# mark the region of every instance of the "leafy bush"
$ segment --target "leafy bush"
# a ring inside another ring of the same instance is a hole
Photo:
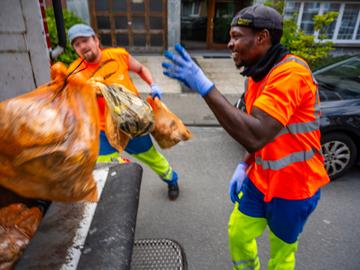
[[[330,55],[330,51],[333,50],[333,42],[328,41],[324,42],[319,34],[319,41],[316,42],[314,36],[305,34],[303,31],[297,29],[296,23],[292,20],[284,20],[284,34],[281,41],[284,46],[289,49],[292,54],[299,56],[305,59],[308,63],[312,69],[319,65],[320,63]],[[318,29],[320,26],[315,23],[315,29]]]
[[[329,58],[331,49],[333,51],[333,42],[329,41],[325,41],[327,30],[332,22],[338,17],[338,12],[329,12],[329,13],[314,16],[314,30],[319,32],[318,39],[316,42],[314,35],[305,34],[302,30],[298,28],[294,18],[284,20],[283,36],[281,42],[291,53],[300,57],[304,58],[312,69],[318,68],[325,59]],[[274,2],[270,1],[265,2],[266,5],[271,6],[278,10],[282,15],[284,7],[284,0],[279,0]]]
[[[53,9],[51,8],[47,8],[46,11],[46,19],[48,26],[51,43],[54,48],[58,43],[56,24]],[[73,25],[79,23],[84,23],[84,21],[73,13],[65,9],[63,9],[63,13],[65,28],[66,35],[67,35],[68,29]],[[71,46],[68,39],[67,41],[66,47],[64,53],[60,55],[57,59],[57,61],[59,61],[63,62],[68,65],[76,59],[79,58],[71,47]]]

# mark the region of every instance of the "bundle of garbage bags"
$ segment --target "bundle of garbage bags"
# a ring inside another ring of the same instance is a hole
[[[0,186],[22,197],[52,201],[72,202],[83,201],[94,202],[98,200],[97,187],[92,175],[99,152],[99,116],[96,96],[100,91],[106,102],[105,116],[106,128],[105,133],[113,147],[122,152],[131,138],[151,133],[161,148],[170,148],[182,140],[191,139],[191,133],[177,116],[170,111],[161,100],[148,97],[146,101],[110,79],[100,78],[85,80],[78,72],[69,72],[63,63],[55,63],[51,69],[51,81],[21,96],[0,102]],[[4,206],[0,205],[0,269],[10,269],[28,243],[35,232],[42,218],[42,213],[37,207],[29,207],[17,202]]]
[[[0,170],[0,185],[5,187],[25,197],[57,201],[71,202],[78,201],[96,201],[98,197],[96,186],[92,173],[97,159],[99,147],[99,129],[98,110],[96,102],[96,91],[100,90],[106,101],[106,134],[111,144],[121,152],[126,146],[130,138],[151,133],[162,148],[168,148],[183,140],[189,139],[192,135],[179,118],[174,115],[160,100],[149,97],[146,102],[123,86],[113,83],[108,85],[106,81],[87,81],[77,73],[69,74],[63,63],[58,63],[52,66],[51,73],[52,81],[24,95],[13,98],[0,103]]]
[[[106,124],[107,136],[111,144],[121,152],[125,148],[128,141],[126,139],[120,140],[109,139],[114,132],[109,132],[109,129],[114,129],[124,134],[129,138],[145,135],[151,133],[161,148],[165,149],[174,146],[179,142],[188,140],[192,137],[191,133],[177,116],[169,110],[167,106],[160,100],[157,97],[153,98],[149,95],[145,101],[121,85],[114,83],[108,84],[97,81],[93,84],[100,90],[106,101],[107,107],[106,113],[107,115],[106,119],[110,119]],[[119,141],[123,143],[120,145],[116,145]]]

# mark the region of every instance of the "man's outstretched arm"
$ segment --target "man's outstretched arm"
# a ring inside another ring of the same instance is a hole
[[[271,116],[259,109],[255,107],[252,110],[251,114],[245,113],[235,108],[215,87],[204,96],[204,99],[207,103],[209,107],[213,112],[219,122],[228,133],[236,140],[246,148],[249,153],[251,153],[260,149],[275,137],[283,127],[283,125]]]
[[[152,97],[157,97],[161,99],[162,95],[162,92],[156,83],[154,83],[150,70],[143,65],[130,55],[129,56],[129,70],[136,73],[150,86],[151,90]]]
[[[252,110],[251,114],[244,113],[236,108],[218,91],[214,85],[192,59],[186,51],[181,45],[177,44],[175,47],[178,55],[166,51],[165,55],[172,63],[163,62],[164,71],[164,75],[182,82],[186,84],[191,89],[198,92],[204,98],[208,105],[215,115],[219,122],[230,135],[247,149],[250,153],[258,150],[274,138],[283,127],[281,123],[263,111],[255,107]]]
[[[151,73],[148,68],[147,68],[138,61],[133,57],[130,54],[129,56],[129,60],[128,64],[129,66],[129,70],[136,73],[149,85],[150,85],[153,83],[153,79]]]

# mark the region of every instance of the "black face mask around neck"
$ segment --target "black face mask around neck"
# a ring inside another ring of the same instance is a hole
[[[288,54],[289,54],[289,51],[279,43],[274,45],[273,45],[261,59],[254,65],[249,67],[245,67],[243,71],[242,70],[241,75],[245,76],[250,77],[256,82],[257,82],[263,79],[269,72],[282,58]]]

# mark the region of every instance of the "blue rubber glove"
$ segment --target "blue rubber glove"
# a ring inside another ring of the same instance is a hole
[[[151,92],[152,98],[159,97],[157,98],[162,99],[162,92],[161,90],[156,83],[152,83],[150,87],[151,87]]]
[[[240,162],[236,168],[229,184],[229,193],[231,201],[234,203],[237,201],[239,202],[239,200],[238,196],[240,192],[241,187],[246,177],[246,170],[248,166],[246,162]]]
[[[162,65],[164,69],[163,74],[171,78],[177,79],[182,82],[191,89],[196,91],[202,95],[200,96],[205,96],[209,91],[213,89],[214,83],[209,80],[202,71],[191,58],[187,52],[180,44],[176,44],[175,49],[179,55],[176,55],[168,51],[165,52],[164,56],[173,62],[171,63],[163,62]]]

